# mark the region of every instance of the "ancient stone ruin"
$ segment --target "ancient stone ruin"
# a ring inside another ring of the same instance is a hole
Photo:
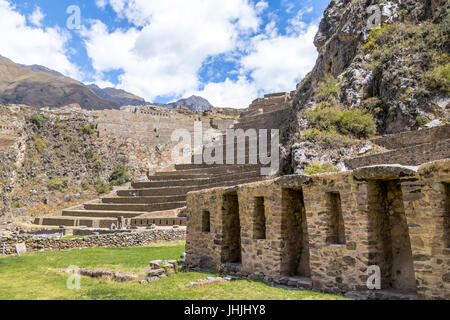
[[[148,176],[148,181],[132,183],[131,189],[118,191],[116,196],[106,196],[98,201],[90,202],[78,207],[63,210],[62,216],[47,216],[35,218],[36,225],[99,228],[109,228],[113,224],[117,224],[118,218],[123,219],[124,226],[145,227],[153,224],[159,226],[186,226],[186,216],[173,210],[186,207],[186,196],[188,192],[217,187],[223,187],[259,181],[265,178],[260,171],[262,164],[250,164],[248,155],[249,149],[248,143],[242,150],[238,150],[238,145],[236,141],[230,142],[224,138],[223,145],[218,146],[224,148],[224,157],[226,157],[226,144],[235,144],[234,164],[194,164],[195,154],[191,156],[192,164],[185,164],[175,165],[173,171],[162,171]],[[128,135],[137,139],[145,137],[155,143],[155,137],[152,129],[156,122],[150,121],[152,117],[160,117],[162,113],[161,108],[150,108],[140,112],[135,107],[123,110],[127,112],[111,110],[96,112],[96,116],[100,134]],[[256,100],[242,113],[240,117],[232,127],[236,129],[280,129],[291,115],[290,111],[291,93],[279,93],[264,96],[265,98]],[[181,116],[170,111],[164,111],[169,116],[162,118],[164,130],[160,130],[159,142],[166,142],[170,140],[171,131],[177,128],[194,128],[194,117],[191,112],[189,117]],[[230,125],[230,121],[216,122],[213,125],[225,135],[225,131]],[[241,157],[239,151],[243,151],[245,156]],[[149,130],[150,136],[143,134]],[[212,124],[204,119],[204,123]],[[142,135],[137,131],[142,130]],[[242,165],[238,162],[243,160]]]
[[[407,167],[396,165],[384,165],[360,168],[353,171],[309,176],[295,175],[228,188],[219,188],[189,193],[187,199],[188,207],[187,240],[187,265],[192,268],[220,270],[270,282],[333,293],[368,298],[413,299],[450,299],[449,257],[450,253],[450,160],[442,160],[425,164],[419,167]],[[374,265],[381,271],[381,290],[369,290],[368,283]]]

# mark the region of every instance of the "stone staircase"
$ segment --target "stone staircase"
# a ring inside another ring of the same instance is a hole
[[[117,191],[114,196],[106,196],[96,201],[90,202],[74,208],[63,210],[61,216],[36,218],[35,224],[47,226],[54,226],[104,228],[110,228],[112,224],[118,225],[118,219],[129,226],[145,227],[153,224],[160,226],[186,225],[186,218],[179,215],[177,210],[186,206],[186,197],[188,192],[211,188],[232,186],[259,181],[265,178],[261,174],[261,164],[249,164],[249,143],[244,147],[238,145],[236,141],[231,142],[227,141],[224,134],[222,142],[217,148],[223,147],[225,160],[228,144],[234,144],[234,164],[230,165],[222,164],[186,164],[176,165],[173,171],[167,172],[157,172],[153,175],[148,177],[148,181],[142,182],[133,182],[130,189]],[[234,129],[278,129],[284,120],[289,103],[287,94],[268,95],[263,99],[256,100],[247,111],[243,112],[239,121],[235,124]],[[195,155],[192,155],[192,163],[194,163]]]
[[[372,140],[373,143],[388,149],[388,151],[382,153],[359,157],[345,161],[348,168],[353,169],[368,166],[387,164],[398,164],[412,166],[417,166],[429,162],[450,158],[450,123],[442,126],[422,130],[399,133],[378,138]]]

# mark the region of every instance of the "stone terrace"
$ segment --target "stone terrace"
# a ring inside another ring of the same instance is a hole
[[[186,225],[186,217],[177,214],[175,209],[186,207],[186,196],[188,192],[217,187],[233,186],[262,180],[260,165],[250,164],[248,153],[249,145],[242,147],[236,141],[230,142],[224,140],[223,147],[226,151],[227,143],[235,145],[234,165],[222,165],[194,164],[176,165],[174,171],[168,172],[158,172],[154,175],[148,177],[149,181],[132,183],[131,189],[118,191],[115,197],[106,197],[94,202],[87,203],[79,207],[64,210],[61,216],[35,218],[35,224],[49,226],[64,226],[75,227],[82,226],[94,228],[108,228],[113,224],[118,224],[118,218],[126,225],[137,226],[147,226],[153,224],[159,226]],[[290,100],[290,94],[281,93],[281,94],[268,95],[263,99],[259,99],[253,102],[248,111],[243,113],[233,128],[240,129],[279,129],[290,114],[285,111],[289,108]]]
[[[218,188],[188,193],[187,263],[191,268],[214,269],[281,284],[363,298],[389,299],[450,299],[450,160],[443,160],[416,167],[407,167],[386,165],[362,168],[347,172],[309,176],[295,175],[228,188]],[[367,289],[368,268],[375,265],[381,269],[381,290],[371,291]]]
[[[383,153],[360,157],[345,161],[348,167],[353,169],[365,166],[380,164],[399,164],[416,166],[427,162],[450,158],[450,123],[439,127],[415,131],[406,132],[373,139],[372,142],[389,150]]]

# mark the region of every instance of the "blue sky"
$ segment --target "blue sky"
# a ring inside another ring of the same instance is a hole
[[[96,83],[102,87],[112,86],[132,92],[154,102],[167,102],[195,94],[204,96],[218,107],[246,107],[255,98],[269,92],[294,90],[296,84],[313,67],[317,54],[312,42],[324,10],[330,0],[284,0],[280,1],[218,0],[94,0],[90,1],[60,0],[39,1],[35,0],[0,0],[0,18],[3,22],[0,37],[5,40],[0,45],[0,54],[18,63],[29,64],[42,64],[86,83]],[[81,19],[78,30],[67,28],[68,13],[67,7],[79,6]]]

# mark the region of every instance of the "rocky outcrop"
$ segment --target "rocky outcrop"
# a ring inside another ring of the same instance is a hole
[[[307,121],[306,112],[327,103],[339,109],[348,110],[358,109],[374,118],[377,126],[377,133],[382,135],[421,129],[431,120],[442,123],[450,121],[450,93],[444,88],[430,84],[428,78],[430,73],[438,67],[448,65],[449,43],[448,32],[443,31],[449,25],[448,1],[432,0],[399,0],[393,1],[381,0],[365,1],[333,0],[326,9],[314,42],[319,53],[316,65],[297,87],[293,103],[293,107],[298,116],[293,121],[296,128],[290,132],[291,141],[289,144],[291,166],[284,171],[293,172],[311,161],[328,161],[338,166],[343,158],[353,158],[360,150],[365,149],[366,141],[353,141],[350,147],[341,148],[341,143],[331,150],[320,148],[316,144],[312,146],[303,138],[305,130],[315,128]],[[328,101],[318,97],[318,85],[330,76],[336,78],[336,87],[331,89],[340,91],[335,101]],[[373,16],[377,9],[381,15],[381,24],[373,29]],[[366,147],[374,148],[369,142]]]

